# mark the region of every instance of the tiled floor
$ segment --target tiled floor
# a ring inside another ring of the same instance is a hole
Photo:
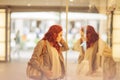
[[[24,51],[19,54],[21,55],[17,55],[15,52],[14,56],[12,53],[11,57],[11,61],[6,63],[0,63],[0,80],[27,80],[26,73],[26,66],[27,62],[31,55],[32,51]],[[92,79],[87,79],[83,76],[79,76],[81,75],[77,76],[76,74],[77,58],[79,54],[75,52],[71,51],[68,51],[67,58],[68,58],[67,61],[68,63],[66,69],[67,67],[67,77],[63,80],[90,80]],[[94,76],[94,80],[101,80],[101,77],[97,77],[95,78]]]

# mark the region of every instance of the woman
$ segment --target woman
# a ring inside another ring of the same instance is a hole
[[[68,46],[64,40],[63,41],[62,35],[62,31],[63,31],[61,26],[59,25],[52,25],[49,29],[47,33],[44,36],[42,40],[40,40],[34,50],[34,52],[31,59],[30,59],[29,63],[35,60],[33,59],[36,59],[35,56],[40,56],[42,51],[46,51],[43,54],[43,65],[38,65],[36,64],[39,68],[42,73],[42,77],[39,79],[37,80],[57,80],[63,78],[65,74],[64,57],[63,59],[62,51],[64,51],[68,50]],[[36,80],[35,78],[34,80]]]
[[[81,63],[80,63],[78,67],[79,67],[79,73],[81,74],[85,74],[83,75],[90,76],[87,78],[90,78],[91,75],[92,77],[98,74],[99,73],[103,74],[103,79],[106,80],[113,80],[115,76],[115,62],[113,61],[111,48],[103,41],[99,38],[99,36],[96,32],[92,26],[88,25],[86,28],[86,40],[87,48],[85,52],[84,58]],[[94,80],[95,80],[95,78],[91,79]]]

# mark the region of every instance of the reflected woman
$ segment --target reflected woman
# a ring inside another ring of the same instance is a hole
[[[97,33],[94,29],[93,26],[89,25],[87,25],[86,28],[86,40],[87,48],[84,55],[84,59],[82,60],[80,64],[78,64],[79,69],[78,72],[79,70],[79,75],[83,75],[87,78],[90,79],[91,77],[91,80],[96,80],[96,78],[92,76],[98,76],[99,74],[99,77],[102,77],[103,74],[103,80],[113,80],[115,77],[116,69],[116,65],[114,61],[113,60],[112,55],[112,51],[110,47],[102,40],[100,39],[98,34]],[[75,46],[80,46],[79,44]]]

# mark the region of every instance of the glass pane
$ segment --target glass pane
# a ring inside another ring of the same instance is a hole
[[[115,43],[120,43],[120,37],[116,37],[120,35],[120,29],[116,30],[113,29],[113,39],[112,37],[113,41],[113,45]]]
[[[113,21],[114,28],[120,29],[120,25],[119,21],[120,19],[120,15],[114,15],[114,21],[113,19],[114,23]]]
[[[4,28],[0,28],[0,34],[2,34],[0,38],[0,42],[5,42],[5,29]]]
[[[0,43],[0,61],[3,60],[5,60],[5,43]]]
[[[5,9],[0,9],[0,13],[1,13],[5,12]]]
[[[0,27],[5,27],[5,13],[4,12],[0,12]]]
[[[6,50],[5,47],[5,40],[6,42],[5,37],[6,37],[5,30],[6,26],[5,28],[6,21],[5,23],[6,19],[5,21],[6,17],[4,16],[6,16],[5,11],[5,9],[0,9],[0,36],[1,34],[0,39],[0,61],[4,61],[5,59],[6,52],[4,51]]]
[[[115,61],[120,61],[120,52],[119,54],[120,48],[120,44],[113,44],[113,48],[112,49],[113,53],[113,57]]]

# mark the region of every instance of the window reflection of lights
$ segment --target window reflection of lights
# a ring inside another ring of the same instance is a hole
[[[11,18],[20,18],[33,19],[51,19],[58,20],[59,18],[55,13],[51,12],[47,13],[49,12],[20,12],[22,13],[18,12],[19,13],[15,12],[17,13],[12,13],[11,16]]]
[[[93,7],[91,6],[93,5],[89,4],[89,8]]]
[[[30,2],[29,4],[28,2],[27,6],[31,6]]]
[[[11,18],[24,18],[28,19],[26,18],[31,19],[29,18],[36,19],[46,19],[59,20],[59,16],[55,15],[57,14],[53,12],[50,12],[48,15],[48,12],[23,12],[21,13],[13,13],[11,14]],[[107,19],[107,16],[102,14],[90,13],[75,13],[69,12],[68,15],[70,20],[74,20],[85,19],[103,19],[101,20],[106,19]],[[66,14],[64,13],[65,12],[61,13],[61,19],[65,19],[66,18]]]
[[[70,0],[68,1],[73,2],[75,0]]]
[[[0,27],[4,27],[5,25],[5,13],[3,12],[1,13],[0,14]]]
[[[84,19],[103,19],[101,20],[106,19],[107,19],[107,16],[103,14],[89,13],[72,13],[70,12],[68,13],[69,19],[73,20],[77,20],[81,19],[79,20]],[[65,18],[66,14],[65,16],[65,13],[62,13],[62,19]]]
[[[120,60],[120,53],[119,55],[120,49],[120,37],[118,37],[120,34],[120,26],[119,28],[120,24],[119,22],[120,18],[120,15],[116,15],[114,16],[113,27],[114,25],[113,29],[112,42],[113,46],[112,47],[112,51],[113,57],[116,62],[119,62]]]

